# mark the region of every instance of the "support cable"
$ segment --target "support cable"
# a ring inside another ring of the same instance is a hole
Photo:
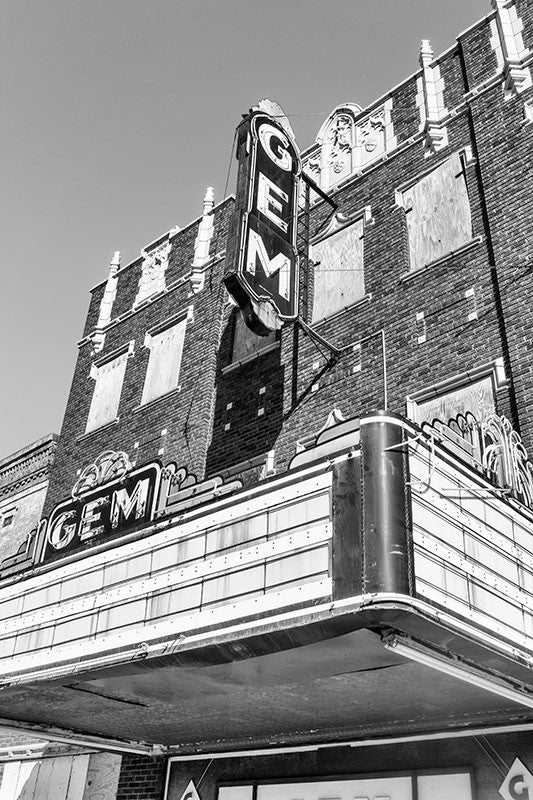
[[[520,435],[520,417],[513,371],[513,366],[505,316],[497,268],[490,266],[490,271],[496,315],[498,323],[503,358],[509,383],[509,395],[511,419],[514,428]],[[496,264],[496,254],[492,234],[490,217],[476,132],[475,124],[471,106],[468,103],[467,118],[475,163],[475,169],[480,200],[480,207],[484,230],[489,264]],[[459,37],[458,41],[460,62],[464,88],[466,93],[471,92],[463,43]]]
[[[335,346],[307,324],[301,317],[297,317],[296,322],[303,331],[305,335],[309,336],[314,342],[318,343],[329,350],[332,355],[332,359],[336,362],[343,352],[347,349],[352,346],[344,347],[342,349]]]
[[[486,737],[474,736],[474,740],[478,745],[495,768],[504,778],[507,776],[508,768],[505,771],[502,767],[494,757],[486,745]],[[485,743],[481,740],[485,738]]]

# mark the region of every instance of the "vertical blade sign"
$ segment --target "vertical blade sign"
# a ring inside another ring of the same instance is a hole
[[[298,201],[301,163],[297,146],[284,128],[272,117],[262,112],[254,112],[245,118],[238,128],[237,158],[239,162],[235,212],[228,235],[227,262],[228,266],[224,279],[228,290],[243,311],[247,325],[257,334],[266,335],[280,328],[284,322],[296,320],[298,312],[298,264],[296,244]]]

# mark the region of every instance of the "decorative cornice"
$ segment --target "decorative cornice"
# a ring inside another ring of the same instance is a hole
[[[46,440],[41,446],[22,451],[19,455],[15,455],[12,460],[5,460],[0,466],[0,491],[9,486],[9,491],[13,491],[15,487],[23,481],[27,485],[28,481],[37,482],[42,474],[47,473],[54,460],[56,446],[56,438]]]
[[[49,466],[48,466],[40,471],[32,474],[0,488],[0,501],[17,494],[21,491],[48,480],[49,470]]]

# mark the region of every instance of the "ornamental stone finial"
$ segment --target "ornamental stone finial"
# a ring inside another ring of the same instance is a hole
[[[103,296],[101,301],[97,323],[91,337],[93,344],[93,354],[100,352],[103,348],[105,340],[105,328],[111,322],[113,305],[116,297],[117,287],[117,273],[120,268],[121,259],[121,255],[119,251],[115,251],[109,266],[109,272]]]
[[[503,85],[504,99],[508,100],[530,88],[533,84],[530,67],[526,62],[532,53],[525,45],[522,33],[524,25],[513,0],[492,0],[492,7],[496,13],[490,24],[491,33],[490,42],[492,48],[495,52],[498,68],[503,74]]]
[[[448,113],[444,103],[444,80],[441,75],[439,64],[434,62],[434,52],[429,38],[421,41],[419,62],[422,69],[422,74],[417,80],[417,94],[416,103],[420,113],[420,130],[425,132],[425,155],[428,156],[440,150],[448,144],[448,136],[446,126],[443,122]]]
[[[202,290],[205,280],[204,266],[208,263],[210,258],[209,251],[214,229],[213,211],[214,205],[214,191],[213,187],[208,187],[203,202],[203,215],[198,227],[198,233],[195,241],[194,250],[194,256],[191,269],[191,290],[195,294]]]
[[[116,274],[120,267],[121,261],[121,255],[120,251],[115,251],[112,259],[110,263],[110,273]]]
[[[433,58],[433,49],[430,39],[423,39],[420,43],[420,59],[430,56]]]
[[[204,198],[203,207],[203,216],[210,214],[214,206],[214,187],[208,187]]]
[[[420,63],[422,67],[426,66],[433,60],[434,52],[431,43],[430,39],[422,39],[420,49]]]

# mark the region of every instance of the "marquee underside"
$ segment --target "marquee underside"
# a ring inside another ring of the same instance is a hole
[[[293,647],[288,646],[292,632],[253,638],[232,645],[234,654],[241,647],[241,659],[229,661],[229,647],[215,645],[174,658],[148,659],[56,682],[12,686],[2,691],[1,716],[23,726],[39,725],[44,733],[48,727],[71,732],[74,739],[92,735],[123,741],[164,745],[188,753],[274,745],[388,737],[398,733],[429,733],[487,725],[494,726],[533,721],[532,709],[403,657],[384,647],[380,634],[359,625],[372,623],[372,615],[362,614],[343,619],[342,625],[353,630],[316,641],[317,629],[294,629]],[[410,613],[389,612],[390,622],[402,623],[403,629],[434,639],[437,632],[442,644],[453,642],[454,648],[492,669],[505,668],[507,661]],[[528,672],[524,666],[513,678],[523,679]],[[330,633],[341,629],[338,619]]]

